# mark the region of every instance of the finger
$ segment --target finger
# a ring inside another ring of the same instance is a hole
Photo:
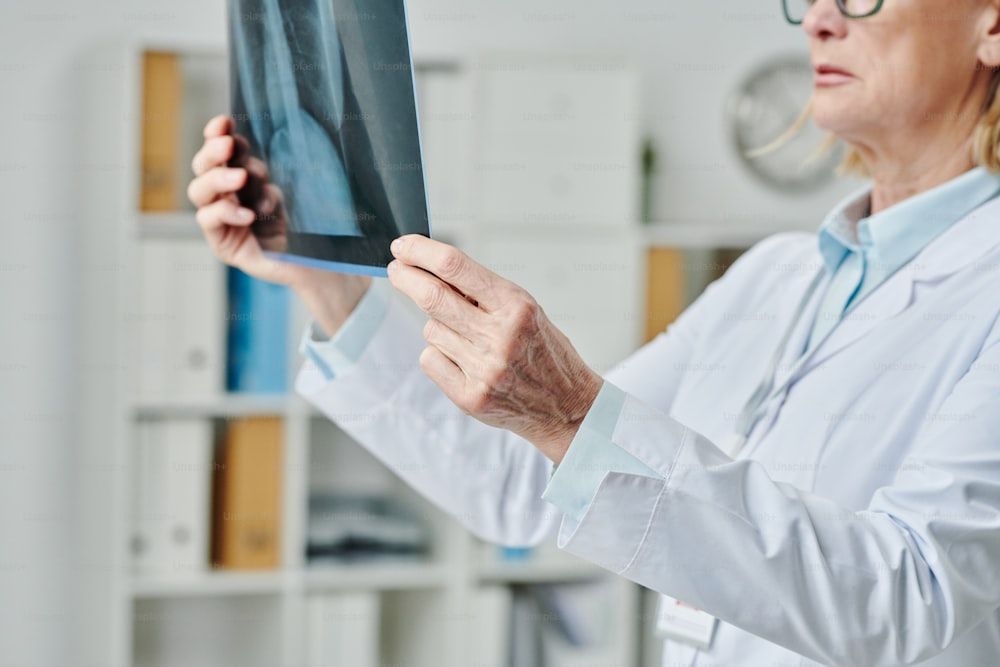
[[[275,237],[284,237],[287,233],[287,222],[282,209],[282,197],[280,189],[272,184],[268,184],[264,189],[262,194],[254,208],[258,214],[254,232],[258,239],[271,239]]]
[[[267,181],[270,180],[270,176],[269,169],[266,163],[258,158],[254,157],[250,157],[247,162],[246,167],[251,174],[253,176],[263,181]]]
[[[221,136],[229,133],[232,127],[232,118],[225,114],[221,114],[214,117],[207,122],[203,130],[203,135],[205,139]]]
[[[253,223],[256,218],[255,212],[239,205],[230,199],[221,199],[211,204],[199,208],[196,214],[196,219],[200,227],[207,233],[215,232],[226,225],[230,225],[246,227]]]
[[[228,135],[207,139],[201,148],[192,159],[191,167],[193,172],[199,176],[203,174],[213,167],[225,165],[233,155],[234,141],[233,136]]]
[[[465,375],[458,366],[436,347],[431,346],[424,349],[419,358],[419,363],[424,374],[436,384],[448,398],[462,409],[463,394],[467,385]]]
[[[462,370],[464,374],[471,377],[476,361],[485,350],[479,350],[476,344],[438,320],[430,318],[424,326],[423,335],[426,342],[430,345],[438,349]]]
[[[471,340],[476,338],[477,325],[484,314],[479,308],[440,279],[425,271],[397,260],[391,263],[388,268],[388,275],[391,284],[411,300],[422,310],[433,318],[438,320],[459,334]]]
[[[259,215],[263,217],[271,216],[278,212],[283,202],[281,190],[276,185],[268,183],[263,189],[262,194],[255,207]]]
[[[490,312],[495,304],[491,300],[492,293],[502,279],[452,246],[417,234],[411,234],[396,239],[391,246],[393,255],[406,264],[424,269],[473,299],[486,311]]]
[[[205,206],[217,200],[223,196],[234,193],[240,190],[246,182],[247,176],[246,170],[239,168],[215,167],[190,182],[187,193],[189,200],[198,208]]]
[[[246,166],[250,152],[250,145],[248,140],[243,136],[239,134],[232,134],[234,141],[234,146],[233,153],[228,166]]]

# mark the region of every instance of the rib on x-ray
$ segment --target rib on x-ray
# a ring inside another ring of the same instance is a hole
[[[383,275],[385,266],[392,258],[387,247],[393,238],[406,233],[429,234],[427,209],[404,0],[229,0],[231,97],[236,136],[246,138],[248,153],[234,162],[258,160],[267,165],[267,184],[281,203],[273,216],[259,216],[253,227],[262,248],[287,260],[336,270]],[[249,184],[239,195],[243,204],[252,205],[262,196],[261,184]]]

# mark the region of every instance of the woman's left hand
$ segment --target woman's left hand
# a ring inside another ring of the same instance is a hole
[[[548,319],[538,304],[525,290],[482,267],[456,248],[420,235],[408,235],[396,240],[391,247],[396,260],[389,265],[389,278],[392,284],[431,317],[423,331],[428,346],[419,357],[422,370],[461,410],[487,424],[512,431],[533,443],[550,459],[559,463],[602,386],[603,379],[586,365],[565,336]]]

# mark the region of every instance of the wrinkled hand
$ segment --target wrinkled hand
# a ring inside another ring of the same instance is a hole
[[[534,443],[549,459],[559,463],[600,390],[603,379],[583,362],[566,337],[550,322],[538,304],[525,290],[482,267],[454,247],[417,235],[408,235],[394,241],[392,251],[397,260],[389,265],[390,282],[431,317],[423,333],[429,345],[420,356],[421,369],[464,412],[492,426],[507,429]]]

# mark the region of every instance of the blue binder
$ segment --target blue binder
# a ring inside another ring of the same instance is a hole
[[[289,348],[289,313],[290,295],[287,287],[270,283],[252,277],[230,266],[227,279],[229,304],[227,335],[227,390],[233,392],[273,394],[287,393],[289,389],[288,352]]]

